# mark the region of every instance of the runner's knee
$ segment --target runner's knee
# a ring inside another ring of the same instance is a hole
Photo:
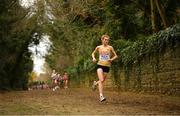
[[[101,82],[102,84],[105,80],[105,78],[102,78],[98,80]]]

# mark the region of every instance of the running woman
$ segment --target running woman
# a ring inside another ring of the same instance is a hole
[[[93,85],[92,87],[94,91],[96,89],[96,85],[98,85],[99,90],[100,100],[101,102],[106,100],[106,99],[103,95],[103,82],[105,81],[107,74],[109,71],[111,64],[111,62],[117,58],[117,56],[116,52],[115,52],[113,47],[109,45],[109,41],[110,37],[107,35],[102,35],[101,39],[102,45],[97,46],[93,52],[92,53],[92,58],[94,63],[96,63],[97,62],[97,75],[99,80],[98,81],[94,81]],[[97,61],[95,56],[98,51],[99,55],[99,59],[98,63]]]
[[[68,87],[68,75],[66,71],[63,76],[64,84],[64,88],[67,89]]]

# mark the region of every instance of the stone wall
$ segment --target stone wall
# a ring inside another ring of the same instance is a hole
[[[116,87],[120,89],[121,90],[143,91],[150,92],[160,93],[172,95],[176,95],[180,96],[180,48],[179,46],[173,50],[171,49],[167,49],[165,53],[159,57],[151,57],[148,61],[147,59],[140,62],[140,65],[138,66],[134,64],[128,68],[128,72],[126,69],[125,71],[125,67],[119,67],[118,71],[116,71],[116,72],[112,70],[110,77],[111,77],[106,84],[108,88],[110,82],[111,84],[112,82],[112,87]]]

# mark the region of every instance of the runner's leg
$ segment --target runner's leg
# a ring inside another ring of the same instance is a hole
[[[98,82],[97,80],[97,83],[99,88],[99,92],[100,96],[103,96],[103,83],[105,79],[103,72],[104,71],[100,68],[97,69],[97,73],[99,80]]]

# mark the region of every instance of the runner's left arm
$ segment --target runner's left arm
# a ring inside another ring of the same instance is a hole
[[[118,58],[118,57],[113,47],[111,45],[111,51],[113,55],[113,56],[110,60],[111,62],[117,58]]]

